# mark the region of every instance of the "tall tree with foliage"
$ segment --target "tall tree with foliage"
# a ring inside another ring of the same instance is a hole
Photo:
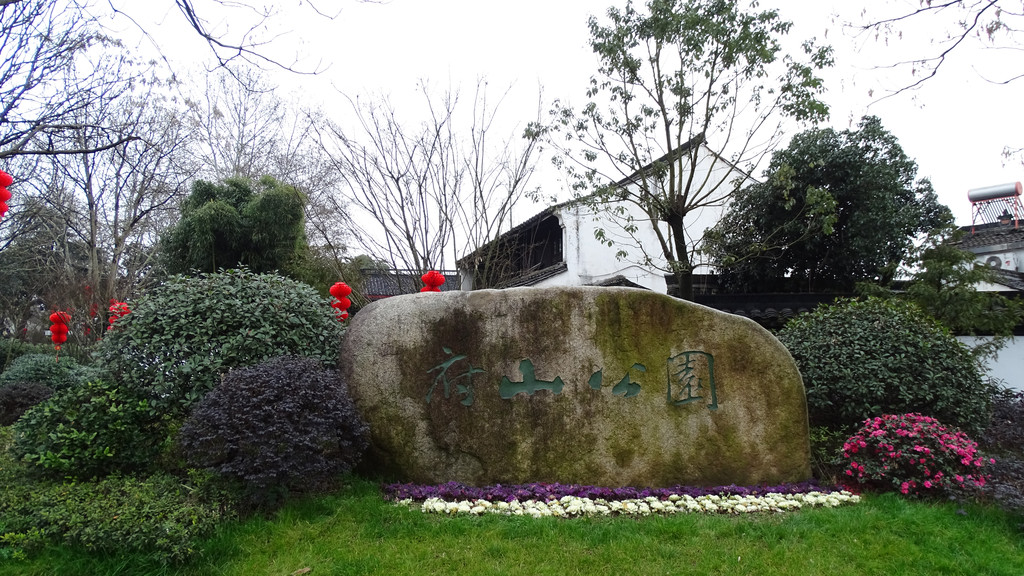
[[[918,166],[905,153],[894,136],[886,131],[877,117],[864,117],[855,130],[814,129],[795,135],[788,147],[773,154],[765,182],[746,187],[734,196],[725,215],[712,232],[708,250],[719,269],[724,289],[734,292],[815,291],[851,292],[858,282],[873,281],[887,286],[912,255],[915,237],[952,222],[950,210],[940,203],[928,180],[916,180]],[[835,212],[812,209],[808,206],[832,206]]]
[[[637,205],[657,232],[665,270],[675,275],[683,297],[691,297],[695,250],[701,231],[688,231],[689,215],[704,208],[720,206],[734,189],[730,182],[746,174],[727,170],[725,177],[703,178],[697,174],[698,163],[706,152],[685,143],[705,141],[720,153],[715,161],[749,170],[780,137],[784,120],[817,121],[827,117],[827,107],[819,98],[824,86],[816,72],[832,63],[831,50],[808,41],[802,44],[801,60],[783,50],[781,40],[792,27],[774,10],[758,11],[754,2],[746,10],[732,0],[648,0],[640,10],[631,1],[623,8],[609,8],[606,23],[594,17],[589,20],[590,44],[601,63],[587,93],[589,103],[579,111],[558,103],[554,110],[555,126],[566,138],[551,138],[568,159],[562,159],[580,197],[598,206],[624,201]],[[625,189],[607,183],[633,179]],[[639,224],[627,221],[622,227],[627,233]]]
[[[181,221],[167,232],[163,240],[165,265],[170,273],[208,272],[244,266],[255,272],[288,271],[295,258],[306,248],[303,210],[305,199],[296,189],[265,176],[258,182],[241,179],[227,179],[219,184],[199,180],[193,184],[192,192],[183,204]]]
[[[291,103],[277,95],[277,88],[260,69],[232,66],[226,69],[203,74],[184,101],[187,110],[186,119],[193,132],[187,144],[197,162],[198,178],[210,181],[220,181],[227,178],[257,179],[267,174],[299,190],[306,199],[305,213],[307,238],[312,249],[318,253],[318,258],[332,267],[335,279],[347,256],[351,224],[347,214],[348,204],[336,193],[342,187],[342,174],[334,168],[330,158],[315,138],[317,127],[328,123],[322,111],[300,111]]]
[[[960,248],[956,243],[963,231],[947,230],[947,234],[938,235],[925,244],[921,250],[919,267],[914,270],[906,290],[906,297],[955,333],[961,335],[993,335],[1001,340],[1013,335],[1014,328],[1024,322],[1024,300],[1008,298],[997,292],[977,290],[977,286],[986,283],[998,283],[994,270],[979,263],[976,255]]]

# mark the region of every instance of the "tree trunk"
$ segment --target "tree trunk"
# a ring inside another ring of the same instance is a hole
[[[692,301],[694,296],[693,287],[693,267],[690,260],[683,224],[685,214],[674,213],[669,215],[666,219],[672,238],[674,250],[674,254],[665,254],[666,258],[678,284],[678,297],[684,300]]]

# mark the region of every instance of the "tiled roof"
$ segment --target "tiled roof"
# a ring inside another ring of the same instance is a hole
[[[617,275],[607,279],[591,284],[592,286],[607,287],[624,287],[637,288],[647,290],[649,289],[633,282],[629,280],[623,275]]]
[[[556,264],[530,273],[501,284],[497,288],[506,288],[526,286],[532,286],[543,280],[556,276],[567,271],[567,265],[564,261]]]
[[[1014,271],[997,269],[993,271],[997,277],[996,282],[999,284],[1006,286],[1015,290],[1024,292],[1024,274]]]
[[[420,278],[421,274],[410,270],[383,270],[363,269],[362,273],[364,277],[364,291],[367,298],[371,300],[375,300],[393,296],[418,292],[424,286]],[[445,283],[439,287],[441,291],[456,291],[462,289],[457,271],[441,271],[445,278]]]
[[[966,232],[959,245],[964,249],[974,251],[985,248],[1004,249],[1003,247],[1018,245],[1024,248],[1024,226],[1017,228],[1012,226],[997,224],[984,224],[973,227],[973,234],[971,225],[960,228]]]

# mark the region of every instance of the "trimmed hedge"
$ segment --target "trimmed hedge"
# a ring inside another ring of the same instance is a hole
[[[20,356],[10,363],[7,368],[0,376],[0,386],[16,383],[37,383],[45,385],[55,391],[62,390],[81,384],[89,380],[102,379],[102,371],[96,367],[80,365],[73,357],[61,357],[58,363],[53,354],[37,354],[33,353]]]
[[[191,406],[219,383],[223,374],[234,368],[252,365],[281,355],[298,355],[316,358],[328,365],[335,365],[343,331],[327,300],[308,285],[274,274],[255,274],[245,270],[229,270],[195,277],[175,276],[132,303],[130,313],[119,319],[100,344],[98,354],[101,363],[123,383],[142,392],[158,407],[170,414],[185,415]]]
[[[899,301],[870,298],[866,300],[842,300],[791,320],[778,335],[798,364],[805,384],[811,425],[842,429],[884,414],[922,413],[975,435],[985,429],[989,419],[989,405],[995,388],[984,375],[969,349],[954,338],[951,333],[912,304]]]

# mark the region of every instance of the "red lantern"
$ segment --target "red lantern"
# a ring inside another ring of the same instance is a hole
[[[421,281],[426,285],[419,292],[440,292],[440,286],[445,283],[445,277],[440,273],[434,270],[430,270],[421,277]]]
[[[337,282],[331,287],[329,291],[332,296],[339,299],[346,297],[352,293],[352,289],[346,283],[342,282]]]
[[[6,187],[13,183],[13,178],[8,174],[6,172],[0,171],[0,217],[4,216],[8,210],[8,205],[5,203],[10,200],[12,196]]]
[[[67,325],[70,320],[70,315],[62,311],[55,311],[49,318],[52,324],[50,328],[52,342],[55,344],[55,349],[59,352],[63,343],[67,341],[67,336],[69,331]]]
[[[352,288],[343,282],[336,282],[329,290],[330,294],[336,299],[331,305],[336,311],[335,316],[341,321],[345,320],[349,317],[347,310],[351,305],[351,301],[346,297],[352,293]]]

